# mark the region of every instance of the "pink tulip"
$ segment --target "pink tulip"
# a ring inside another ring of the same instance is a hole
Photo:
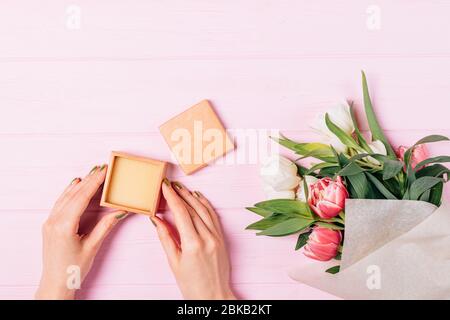
[[[336,181],[335,181],[328,177],[326,177],[319,180],[310,186],[308,198],[308,202],[313,211],[320,217],[324,219],[331,219],[340,213],[345,208],[345,199],[349,197],[349,194],[343,182],[341,177],[338,177]]]
[[[338,252],[338,249],[342,239],[341,232],[322,227],[314,227],[312,232],[308,239],[307,243],[304,247],[304,255],[310,258],[321,261],[326,261],[330,260],[336,256]]]
[[[413,169],[417,166],[417,164],[424,160],[426,160],[429,156],[428,151],[425,145],[423,144],[422,144],[415,146],[411,154],[410,162]],[[408,147],[402,146],[400,146],[397,151],[397,154],[400,160],[404,161],[404,155]],[[417,168],[420,169],[422,168]]]

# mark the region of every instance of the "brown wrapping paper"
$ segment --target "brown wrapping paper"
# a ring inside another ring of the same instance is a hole
[[[301,266],[292,268],[289,273],[293,279],[345,299],[450,299],[450,206],[445,203],[438,208],[431,204],[419,201],[349,199],[346,203],[346,230],[342,260],[325,263],[309,260]],[[332,275],[325,272],[329,267],[340,264],[342,269],[338,274]]]

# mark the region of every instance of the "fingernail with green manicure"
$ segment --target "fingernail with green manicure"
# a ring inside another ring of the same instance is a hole
[[[194,191],[193,194],[195,197],[199,198],[203,195],[198,191]]]
[[[90,175],[96,172],[99,167],[100,166],[94,166],[89,173],[89,175]]]
[[[121,220],[127,217],[128,215],[128,214],[126,211],[125,213],[119,214],[115,216],[116,221],[117,220]]]
[[[78,178],[74,178],[71,182],[70,185],[72,185],[78,183],[80,180],[81,182],[81,179],[77,177]]]
[[[166,186],[170,186],[171,185],[170,181],[166,178],[165,179],[164,177],[163,182]]]
[[[183,189],[183,185],[180,183],[176,181],[172,183],[176,189],[180,190]]]

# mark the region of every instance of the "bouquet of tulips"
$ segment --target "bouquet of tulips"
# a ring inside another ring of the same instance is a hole
[[[444,183],[448,181],[449,169],[441,164],[450,161],[450,156],[429,157],[425,144],[448,140],[448,138],[440,135],[431,135],[423,138],[410,147],[400,146],[395,150],[386,137],[378,122],[373,109],[364,72],[362,78],[365,113],[371,134],[370,139],[363,135],[358,126],[352,105],[344,102],[324,114],[319,115],[312,128],[323,136],[323,142],[299,143],[282,136],[273,139],[283,146],[295,152],[298,157],[295,163],[280,155],[272,156],[263,163],[260,173],[268,200],[258,203],[248,209],[263,218],[246,228],[259,231],[257,235],[274,236],[283,236],[299,233],[295,250],[302,249],[307,257],[321,261],[340,260],[343,248],[346,229],[345,207],[348,199],[407,200],[427,202],[439,207],[441,203]],[[308,166],[301,165],[298,161],[306,158],[313,158],[313,163]],[[333,274],[339,272],[339,265],[334,265],[326,271]]]

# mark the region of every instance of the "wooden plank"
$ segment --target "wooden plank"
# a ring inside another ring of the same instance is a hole
[[[81,299],[109,299],[113,300],[124,299],[180,299],[182,298],[177,286],[173,284],[169,285],[161,285],[155,284],[153,285],[127,285],[119,286],[115,285],[97,286],[94,288],[88,288],[80,292],[77,297]],[[234,286],[239,298],[250,299],[276,300],[289,299],[297,299],[301,300],[316,299],[337,299],[331,295],[310,287],[295,283],[289,284],[239,284]],[[4,299],[32,299],[37,286],[0,286],[0,296]]]
[[[224,2],[171,0],[164,2],[137,0],[122,2],[79,0],[73,3],[44,0],[37,3],[17,1],[2,1],[0,12],[0,37],[2,41],[1,58],[20,61],[32,57],[55,60],[72,58],[91,59],[138,59],[145,57],[156,59],[175,59],[179,58],[202,59],[216,57],[231,59],[244,56],[249,58],[274,57],[281,59],[302,56],[315,56],[378,57],[412,55],[430,57],[449,56],[450,44],[437,35],[447,34],[450,29],[448,15],[450,4],[445,1],[408,2],[383,0],[372,3],[358,1],[329,3],[325,1],[302,1],[251,0],[243,1],[233,0]],[[375,18],[380,24],[370,22]]]
[[[370,59],[355,57],[350,59],[328,58],[312,58],[296,60],[196,60],[117,62],[106,61],[90,62],[62,61],[0,63],[3,82],[0,94],[0,104],[5,111],[0,118],[0,134],[11,133],[53,133],[156,132],[158,127],[168,119],[203,99],[210,99],[227,129],[259,129],[308,130],[317,113],[325,111],[342,99],[354,100],[358,110],[362,110],[362,94],[360,69],[366,70],[375,108],[385,130],[403,130],[428,129],[431,122],[434,129],[449,129],[448,121],[444,116],[450,100],[450,92],[446,84],[450,81],[450,58],[407,58]],[[431,107],[433,112],[423,112]],[[400,115],[404,121],[397,121]]]
[[[1,149],[9,156],[1,159],[0,174],[0,202],[3,210],[17,210],[50,209],[54,201],[67,184],[75,177],[87,174],[93,166],[108,162],[110,150],[119,150],[163,160],[171,161],[169,150],[161,137],[156,134],[92,134],[80,135],[76,134],[60,135],[5,135],[1,141]],[[237,147],[237,154],[230,154],[229,162],[214,164],[191,176],[185,176],[174,164],[169,167],[167,174],[169,179],[182,181],[189,188],[202,191],[217,208],[243,208],[261,200],[264,196],[258,174],[259,170],[258,164],[262,156],[245,156],[256,149],[244,144]],[[400,131],[387,132],[389,137],[395,145],[403,144],[410,145],[424,136],[433,133],[438,133],[450,136],[450,130],[434,130]],[[311,132],[288,131],[284,133],[296,140],[313,141],[319,137]],[[448,143],[429,144],[431,154],[435,155],[448,154]],[[261,151],[268,144],[268,138],[263,136],[260,140]],[[284,149],[284,154],[295,160],[295,155]],[[41,187],[45,182],[45,188]],[[95,201],[99,202],[98,196]]]

